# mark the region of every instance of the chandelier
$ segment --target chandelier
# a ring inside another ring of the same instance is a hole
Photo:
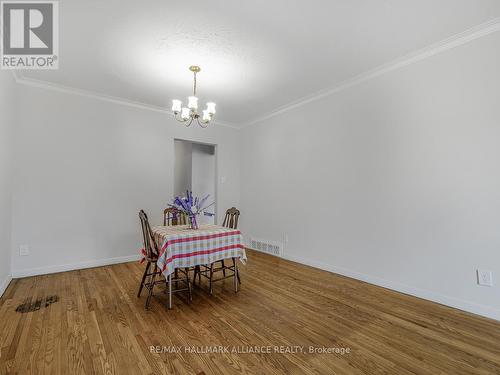
[[[202,111],[202,116],[198,112],[198,98],[196,97],[197,89],[197,75],[202,69],[198,66],[190,66],[189,70],[194,74],[193,95],[188,97],[188,106],[183,108],[181,100],[174,99],[172,102],[172,109],[175,119],[180,122],[185,124],[188,128],[195,120],[201,127],[206,128],[214,116],[216,112],[215,108],[216,104],[208,101],[206,109]]]

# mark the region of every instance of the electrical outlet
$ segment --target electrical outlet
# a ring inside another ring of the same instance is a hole
[[[479,270],[478,268],[477,273],[478,283],[479,285],[492,287],[493,285],[492,272],[487,270]]]
[[[19,255],[22,256],[29,256],[30,254],[30,249],[29,245],[21,245],[19,251]]]

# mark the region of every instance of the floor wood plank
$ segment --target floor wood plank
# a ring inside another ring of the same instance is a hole
[[[256,252],[248,251],[249,263],[241,268],[243,284],[239,293],[234,295],[231,279],[215,285],[215,296],[209,297],[204,288],[195,290],[192,304],[187,304],[184,297],[174,297],[174,310],[166,310],[166,296],[160,287],[149,311],[144,311],[145,291],[139,300],[136,294],[143,267],[137,262],[14,280],[0,301],[0,374],[300,374],[500,374],[500,323],[365,283]],[[350,348],[350,354],[309,353],[309,348]],[[16,312],[16,307],[23,303],[32,303],[41,300],[40,310],[24,313]],[[151,346],[182,349],[180,353],[151,352]],[[216,346],[227,347],[230,352],[192,353]],[[248,353],[249,348],[270,348],[271,354]],[[57,295],[60,301],[45,306],[46,297]],[[296,353],[285,352],[295,347],[302,348]]]

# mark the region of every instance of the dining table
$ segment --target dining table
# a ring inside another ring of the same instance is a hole
[[[245,249],[243,243],[243,237],[241,231],[237,229],[233,229],[213,224],[201,224],[196,230],[187,225],[161,226],[154,226],[151,230],[154,239],[159,248],[159,253],[157,265],[167,280],[168,286],[168,308],[172,309],[172,275],[177,268],[189,268],[204,265],[208,265],[221,260],[234,258],[245,264],[247,260]],[[238,291],[238,272],[237,261],[235,264],[234,289]]]

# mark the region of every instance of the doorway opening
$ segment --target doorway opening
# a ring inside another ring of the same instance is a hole
[[[209,195],[208,202],[216,202],[216,145],[200,143],[185,140],[175,139],[174,142],[174,196],[185,196],[187,190],[192,191],[194,196],[202,198]],[[215,224],[217,215],[216,208],[214,204],[213,209],[215,216],[207,216],[201,215],[198,220],[198,224]]]

